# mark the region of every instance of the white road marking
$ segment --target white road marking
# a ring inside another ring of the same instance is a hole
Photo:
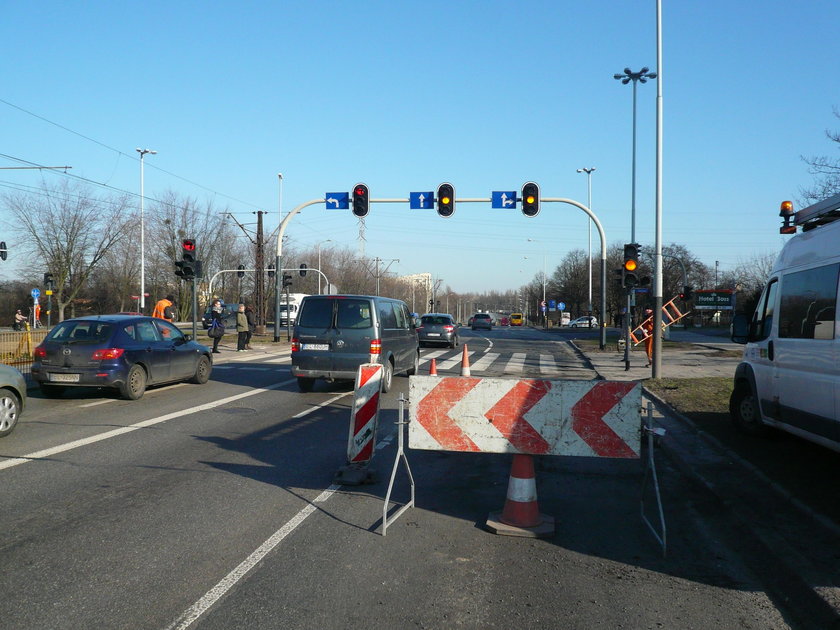
[[[213,402],[142,421],[138,423],[46,449],[18,457],[11,458],[0,462],[0,470],[43,459],[84,446],[102,441],[177,418],[208,410],[245,398],[271,390],[277,389],[296,382],[295,378],[263,387],[251,390]]]
[[[167,630],[184,630],[190,626],[222,597],[255,566],[310,515],[317,510],[316,504],[325,502],[342,486],[332,484],[309,504],[304,507],[290,520],[279,529],[200,599],[183,613]]]

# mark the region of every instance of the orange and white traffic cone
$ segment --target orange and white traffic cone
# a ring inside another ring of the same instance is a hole
[[[469,360],[468,355],[468,349],[467,344],[463,344],[462,358],[461,367],[461,376],[471,376]]]
[[[430,368],[429,375],[432,376],[438,376],[436,364],[436,359],[432,358],[430,362]]]
[[[515,454],[513,460],[505,504],[502,512],[491,513],[486,523],[487,528],[495,534],[525,537],[545,537],[554,535],[554,518],[540,513],[537,498],[533,458],[529,455]]]

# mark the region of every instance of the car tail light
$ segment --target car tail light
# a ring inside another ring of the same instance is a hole
[[[301,345],[299,339],[296,338],[292,338],[291,343],[291,351],[294,352],[300,351],[300,347]]]
[[[117,359],[121,357],[124,353],[124,348],[107,348],[105,349],[100,349],[95,351],[92,356],[92,360],[108,360]]]
[[[41,359],[46,358],[47,354],[47,353],[44,347],[40,346],[36,347],[33,354],[35,359]]]
[[[446,325],[445,324],[444,329],[447,332],[451,332],[454,330],[454,326],[452,325]]]
[[[377,355],[381,354],[381,347],[382,349],[381,339],[376,338],[376,339],[371,340],[370,345],[370,354]]]

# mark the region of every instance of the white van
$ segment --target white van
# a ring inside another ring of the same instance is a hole
[[[767,426],[775,427],[840,452],[840,314],[838,310],[838,288],[840,281],[840,194],[794,213],[790,202],[783,202],[780,215],[784,220],[780,233],[797,234],[787,242],[779,255],[751,320],[741,314],[733,319],[732,341],[746,344],[743,360],[736,370],[733,392],[730,401],[730,413],[737,427],[747,433],[759,433]]]
[[[279,308],[279,322],[281,326],[294,325],[299,307],[303,299],[308,294],[298,293],[289,293],[288,301],[287,303],[285,294],[281,295],[281,302]]]

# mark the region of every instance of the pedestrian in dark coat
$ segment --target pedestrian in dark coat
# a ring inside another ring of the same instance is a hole
[[[248,324],[248,328],[246,340],[245,344],[245,348],[249,350],[252,349],[250,344],[253,333],[255,329],[255,314],[253,310],[250,305],[246,305],[245,310],[246,317]]]

